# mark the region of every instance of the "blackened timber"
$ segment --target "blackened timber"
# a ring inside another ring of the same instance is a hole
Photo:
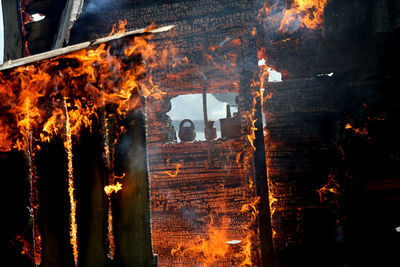
[[[115,232],[116,260],[117,266],[152,266],[153,259],[151,235],[150,214],[150,188],[148,175],[147,156],[145,141],[146,136],[145,125],[145,118],[143,112],[136,111],[129,116],[129,120],[134,122],[128,129],[126,135],[122,137],[116,149],[116,169],[120,168],[125,171],[125,176],[121,181],[123,188],[117,197],[115,204],[120,204],[116,207],[112,207],[115,211],[114,226]]]
[[[254,116],[252,119],[256,120],[255,125],[256,128],[254,144],[255,148],[254,157],[255,184],[256,188],[256,193],[259,198],[259,201],[257,206],[258,212],[258,219],[260,236],[261,258],[261,266],[266,267],[270,267],[275,266],[273,244],[272,238],[271,217],[269,206],[269,192],[267,178],[263,129],[261,103],[261,98],[256,96],[256,102]],[[253,95],[252,93],[257,89],[251,87],[252,79],[254,79],[254,74],[258,73],[257,64],[257,51],[254,37],[246,36],[246,39],[242,38],[243,48],[243,56],[242,69],[240,77],[240,83],[239,94],[243,100],[245,106],[245,110],[252,110]]]
[[[19,11],[17,1],[2,1],[3,16],[4,30],[4,61],[19,58],[23,56],[23,35],[21,29]]]

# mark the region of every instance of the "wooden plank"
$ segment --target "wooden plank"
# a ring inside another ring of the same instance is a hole
[[[55,49],[63,47],[64,43],[68,45],[69,39],[70,29],[72,28],[75,21],[77,20],[81,13],[84,0],[68,0],[64,9],[62,13],[61,18],[59,23],[59,27],[53,48]]]
[[[4,61],[19,58],[22,56],[23,47],[22,34],[19,24],[17,5],[16,1],[2,1],[3,7],[4,32],[4,39],[5,43],[4,48]]]
[[[135,123],[128,131],[126,136],[121,140],[119,148],[116,149],[120,151],[123,161],[124,169],[126,169],[126,176],[122,181],[123,185],[123,189],[117,199],[118,204],[115,208],[115,233],[116,255],[118,259],[118,266],[151,266],[153,258],[151,236],[150,213],[150,188],[147,168],[146,149],[144,144],[146,138],[144,113],[136,112],[133,119]]]
[[[153,30],[147,31],[144,28],[130,31],[125,33],[111,36],[102,38],[92,41],[90,41],[58,49],[19,59],[15,60],[10,60],[6,62],[0,66],[0,71],[13,68],[43,60],[55,57],[87,48],[121,38],[129,36],[144,34],[160,33],[168,31],[174,27],[174,25],[170,25],[168,26],[161,27]]]

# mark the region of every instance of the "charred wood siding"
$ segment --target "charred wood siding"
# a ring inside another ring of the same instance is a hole
[[[207,168],[207,142],[184,143],[165,145],[149,145],[149,161],[152,195],[152,225],[153,243],[155,251],[159,256],[160,262],[167,265],[174,264],[201,264],[194,259],[186,257],[172,257],[171,250],[176,248],[196,237],[213,238],[213,236],[207,237],[208,223],[210,216],[215,220],[219,220],[223,217],[230,219],[227,225],[221,225],[222,229],[227,231],[227,240],[240,240],[247,235],[243,228],[250,220],[250,214],[240,212],[242,205],[247,204],[249,199],[253,196],[253,192],[248,185],[252,176],[251,172],[244,170],[242,163],[236,163],[236,155],[244,150],[241,139],[229,141],[212,141],[213,168]],[[227,262],[217,261],[224,266],[232,264],[235,258],[227,253]],[[181,163],[180,169],[176,167]]]
[[[224,226],[230,238],[239,240],[247,234],[240,229],[250,221],[250,215],[239,213],[242,205],[248,203],[254,192],[249,189],[249,180],[254,178],[254,170],[236,163],[237,153],[244,153],[250,148],[243,145],[245,133],[237,140],[220,140],[212,142],[212,168],[207,168],[207,144],[203,142],[180,144],[168,142],[176,140],[175,133],[170,119],[166,114],[171,108],[170,99],[178,95],[202,93],[206,76],[208,93],[225,92],[239,92],[241,70],[240,66],[243,55],[242,40],[240,45],[229,44],[223,47],[219,46],[226,39],[249,35],[257,17],[258,7],[257,1],[185,1],[117,1],[111,5],[101,8],[94,12],[84,7],[83,12],[71,32],[71,43],[94,39],[109,34],[112,25],[122,19],[128,20],[127,28],[145,27],[154,22],[158,25],[172,24],[176,26],[170,33],[154,36],[153,41],[160,52],[169,46],[176,49],[179,58],[187,57],[189,62],[178,69],[167,69],[160,64],[160,68],[153,71],[154,78],[159,82],[160,89],[167,93],[162,100],[149,100],[147,114],[148,130],[148,153],[151,184],[153,245],[162,265],[189,265],[198,264],[195,259],[175,258],[171,255],[171,249],[177,248],[179,244],[199,236],[207,238],[207,223],[209,216],[226,217],[230,219],[230,223]],[[222,58],[214,64],[204,60],[206,53]],[[252,101],[245,96],[241,98],[244,111]],[[235,55],[231,66],[226,66],[224,56]],[[226,266],[232,266],[234,257],[227,257],[228,262],[217,262]],[[209,51],[209,47],[217,47],[217,56]],[[165,78],[166,74],[177,74],[176,78]],[[177,164],[182,164],[175,177],[171,177],[177,170]],[[225,71],[229,67],[231,72]],[[248,82],[252,77],[247,77]]]
[[[280,83],[266,85],[274,95],[263,104],[266,118],[266,141],[268,175],[271,185],[270,191],[277,200],[274,205],[275,211],[272,217],[273,228],[276,232],[274,243],[280,266],[321,266],[339,266],[343,263],[370,266],[374,264],[387,264],[394,259],[396,246],[390,245],[395,233],[391,225],[399,224],[398,209],[398,189],[391,177],[399,177],[398,164],[394,158],[399,158],[398,121],[398,91],[393,88],[398,87],[399,67],[392,64],[398,60],[399,52],[394,47],[399,41],[398,29],[390,33],[376,35],[361,22],[350,26],[332,19],[325,19],[325,40],[314,35],[269,45],[273,62],[290,71],[287,79]],[[318,193],[333,177],[339,188],[337,193],[324,193],[321,198]],[[393,184],[391,189],[385,189],[373,186],[379,184]],[[369,235],[360,234],[370,228]],[[351,248],[351,255],[342,251]],[[326,13],[327,18],[334,14]],[[328,257],[332,262],[325,262]],[[333,76],[327,76],[331,71]]]

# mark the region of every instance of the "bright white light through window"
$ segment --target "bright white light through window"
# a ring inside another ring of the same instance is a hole
[[[43,20],[45,17],[44,15],[37,13],[36,13],[32,15],[31,16],[33,20],[33,22],[35,22]]]
[[[282,82],[282,74],[279,72],[273,69],[269,68],[267,68],[268,73],[269,71],[268,82]],[[258,66],[265,66],[266,64],[266,60],[263,58],[258,61]]]
[[[268,82],[282,82],[282,75],[281,73],[269,68],[268,70],[269,72]]]
[[[331,77],[335,74],[332,72],[331,73],[325,74],[317,74],[318,77],[325,76]]]
[[[203,104],[202,94],[191,94],[187,95],[181,95],[171,99],[172,108],[167,114],[171,119],[179,142],[180,141],[178,135],[180,121],[187,119],[191,120],[195,123],[196,136],[195,140],[204,141],[205,139],[204,129]],[[214,120],[214,125],[217,129],[217,138],[221,137],[219,118],[226,118],[227,113],[227,104],[235,104],[222,101],[234,102],[234,98],[235,94],[231,93],[227,93],[226,95],[222,94],[217,98],[212,94],[207,94],[207,112],[209,120]],[[231,107],[231,112],[232,116],[237,111],[237,107]],[[221,98],[221,101],[217,100]]]

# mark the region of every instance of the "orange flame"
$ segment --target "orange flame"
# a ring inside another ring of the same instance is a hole
[[[182,257],[195,256],[196,260],[200,260],[208,266],[224,258],[227,252],[230,245],[226,242],[230,240],[228,239],[226,230],[221,229],[229,223],[226,217],[222,218],[222,222],[220,227],[217,227],[214,223],[214,219],[210,217],[211,221],[208,225],[208,229],[206,231],[206,237],[205,238],[197,236],[191,240],[186,244],[179,244],[177,248],[171,248],[171,255],[174,257]]]
[[[180,167],[183,165],[179,163],[177,165],[176,163],[176,168],[174,173],[172,173],[169,171],[165,171],[164,173],[171,177],[176,177],[179,173]]]
[[[274,205],[277,201],[277,197],[276,199],[270,191],[269,194],[269,201],[270,209],[271,219],[275,212],[275,209]]]
[[[32,220],[32,230],[33,242],[32,246],[33,252],[33,260],[36,266],[39,266],[41,262],[41,236],[39,231],[38,220],[39,205],[38,198],[37,182],[38,178],[36,175],[36,171],[35,166],[32,165],[34,152],[30,150],[32,149],[30,147],[27,151],[28,157],[29,170],[30,192],[30,206],[29,210],[30,212],[30,216]],[[31,144],[28,146],[31,147]]]
[[[133,65],[129,66],[120,59],[110,53],[110,48],[103,44],[92,50],[82,50],[48,60],[43,60],[39,64],[19,67],[6,74],[0,73],[0,107],[3,112],[0,117],[0,151],[8,151],[13,147],[20,150],[26,150],[26,139],[29,131],[40,136],[41,141],[46,142],[50,141],[52,136],[60,134],[63,127],[62,123],[64,114],[57,101],[64,96],[68,96],[71,107],[69,114],[71,125],[71,135],[77,135],[82,127],[90,127],[97,109],[109,104],[117,104],[117,113],[122,116],[139,105],[139,95],[160,98],[163,93],[154,83],[151,78],[141,79],[151,65],[146,62],[155,61],[150,58],[155,54],[152,50],[153,46],[149,45],[144,38],[136,37],[124,51],[125,55],[135,57],[142,55],[147,65]],[[65,68],[58,70],[61,61],[67,62]],[[48,99],[53,100],[52,106],[46,105]]]
[[[366,128],[360,129],[362,128],[354,128],[350,123],[346,123],[345,128],[345,129],[349,129],[353,131],[354,133],[362,135],[368,135],[368,130]]]
[[[253,98],[251,110],[244,113],[243,116],[248,122],[249,123],[248,128],[248,133],[246,136],[249,143],[255,152],[256,149],[254,145],[254,140],[256,139],[255,132],[259,129],[255,126],[256,121],[257,123],[257,119],[254,119],[255,114],[256,110],[255,107],[257,102],[257,98],[260,98],[261,104],[262,102],[263,94],[262,90],[258,91],[253,92]]]
[[[118,182],[116,184],[112,185],[105,186],[104,189],[105,192],[109,197],[113,192],[116,193],[120,190],[122,190],[122,184]]]
[[[247,230],[247,235],[243,239],[241,247],[242,251],[236,254],[235,256],[242,259],[240,266],[253,266],[254,264],[252,259],[253,254],[252,250],[256,242],[258,242],[257,238],[258,236],[258,229],[254,230],[254,227],[257,223],[257,219],[258,213],[257,206],[260,200],[260,197],[253,197],[250,202],[242,206],[241,211],[246,213],[250,212],[251,218],[248,224],[243,228]],[[257,251],[258,255],[261,252]],[[252,185],[249,186],[252,187]]]
[[[72,140],[72,135],[70,119],[67,106],[67,99],[64,97],[65,123],[65,136],[64,147],[66,151],[67,155],[68,163],[68,189],[70,204],[70,242],[72,246],[74,258],[75,266],[77,266],[78,262],[78,248],[77,235],[76,212],[76,202],[74,194],[74,184],[73,163]]]
[[[36,150],[40,150],[40,144],[30,144],[28,140],[39,140],[43,142],[50,142],[54,136],[64,135],[64,146],[68,160],[68,192],[70,204],[70,242],[73,250],[75,265],[78,261],[77,227],[76,220],[76,200],[74,194],[74,188],[72,138],[78,137],[82,128],[90,128],[94,120],[98,119],[99,111],[111,104],[116,107],[117,114],[122,117],[140,105],[140,96],[160,99],[165,93],[160,90],[151,77],[152,69],[158,65],[153,46],[147,41],[152,36],[135,37],[126,45],[122,49],[124,56],[116,56],[109,44],[102,44],[97,47],[82,50],[14,69],[0,72],[0,147],[0,151],[4,152],[16,149],[23,151],[30,150],[32,159]],[[40,265],[40,235],[38,231],[37,224],[33,223],[34,241],[33,247],[36,265]],[[33,182],[31,207],[34,215],[38,209],[38,204],[34,200],[37,193]],[[128,21],[124,20],[118,27],[114,26],[111,34],[122,34]],[[116,183],[107,195],[118,191],[120,183]],[[111,205],[109,205],[109,225],[112,233],[112,226]],[[118,138],[124,131],[124,127],[117,127],[116,134]],[[112,172],[109,181],[110,187],[117,177]],[[111,140],[110,145],[115,145],[117,140]],[[32,182],[37,178],[32,171]]]
[[[318,192],[320,199],[321,203],[327,201],[329,195],[337,196],[337,195],[341,194],[341,188],[337,180],[336,179],[337,174],[330,174],[328,177],[327,183],[321,188],[316,190]],[[336,204],[338,204],[336,197],[335,200]]]
[[[108,202],[109,206],[108,211],[108,217],[107,224],[108,222],[107,228],[108,232],[107,234],[109,249],[108,254],[107,252],[107,257],[112,260],[114,259],[115,251],[115,247],[113,229],[113,218],[112,214],[111,201],[110,196],[108,196]]]
[[[119,20],[119,23],[117,27],[116,24],[114,24],[111,31],[108,36],[116,35],[125,33],[126,29],[127,21],[126,19],[122,20]]]
[[[34,257],[31,252],[32,250],[30,243],[23,238],[22,236],[18,235],[17,235],[15,239],[15,241],[17,241],[21,243],[22,244],[21,253],[23,255],[27,255],[34,263]],[[10,241],[15,245],[16,245],[14,241]]]
[[[283,18],[281,22],[280,29],[282,31],[289,31],[289,28],[293,26],[294,24],[299,23],[299,26],[311,29],[316,29],[320,28],[323,22],[324,8],[328,0],[294,0],[290,9],[283,10]]]

